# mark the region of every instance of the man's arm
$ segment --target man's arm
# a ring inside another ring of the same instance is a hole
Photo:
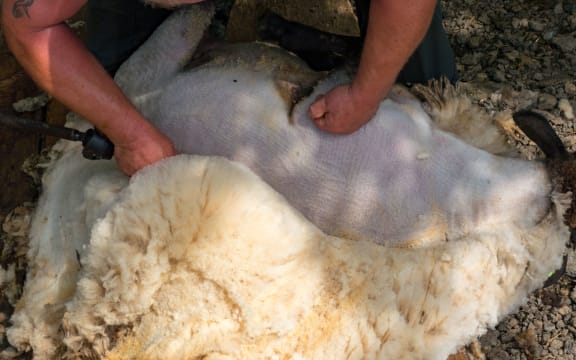
[[[402,68],[424,37],[430,24],[437,0],[371,0],[368,27],[358,70],[352,83],[337,87],[315,101],[310,107],[310,115],[317,127],[325,131],[338,134],[346,134],[354,132],[371,119],[381,102],[389,92]]]
[[[24,68],[37,84],[72,110],[88,120],[111,139],[115,146],[115,157],[120,168],[129,175],[143,167],[175,153],[172,143],[142,116],[84,45],[64,22],[81,8],[87,0],[3,0],[2,23],[5,37],[9,47]]]

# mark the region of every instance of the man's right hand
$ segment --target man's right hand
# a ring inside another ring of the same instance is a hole
[[[176,155],[176,152],[172,143],[166,136],[156,131],[149,135],[135,137],[124,143],[115,143],[115,159],[120,169],[126,174],[130,176],[145,166],[150,165],[165,158]]]
[[[30,1],[4,0],[2,4],[2,26],[7,43],[15,56],[31,77],[45,90],[73,111],[90,122],[101,131],[114,143],[116,160],[121,170],[129,175],[148,165],[175,154],[175,150],[170,140],[162,134],[142,116],[105,70],[87,49],[84,44],[70,29],[64,20],[69,18],[85,4],[87,0],[40,0]]]

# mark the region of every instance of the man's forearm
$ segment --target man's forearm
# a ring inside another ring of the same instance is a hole
[[[370,7],[369,23],[360,63],[357,74],[352,86],[355,88],[355,92],[363,97],[365,102],[374,106],[384,98],[394,83],[398,74],[410,56],[422,40],[429,26],[437,1],[433,0],[372,0]]]
[[[89,120],[110,137],[113,142],[124,142],[131,137],[135,136],[137,132],[151,127],[142,118],[126,97],[100,65],[71,30],[63,23],[42,28],[37,31],[26,27],[20,27],[14,23],[24,19],[10,19],[4,23],[6,39],[11,49],[22,65],[32,78],[49,93],[58,99],[71,109]]]

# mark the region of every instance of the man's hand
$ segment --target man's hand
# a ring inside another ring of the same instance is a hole
[[[348,134],[357,130],[370,120],[378,109],[378,102],[371,103],[357,96],[354,91],[352,85],[342,85],[333,89],[324,95],[318,97],[314,103],[309,107],[309,114],[312,120],[317,127],[324,131],[336,134]]]
[[[337,134],[346,134],[354,132],[371,119],[377,110],[380,102],[385,98],[395,82],[397,75],[423,38],[429,26],[437,0],[372,0],[370,4],[370,12],[367,32],[357,73],[351,85],[339,86],[318,99],[310,106],[309,113],[316,126],[322,130]]]
[[[115,143],[115,159],[120,169],[126,174],[130,176],[140,169],[170,156],[176,155],[176,152],[171,141],[165,136],[159,132],[155,132],[150,135],[146,136],[135,137],[126,143]]]

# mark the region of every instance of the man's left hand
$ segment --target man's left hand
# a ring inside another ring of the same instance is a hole
[[[356,131],[371,119],[377,110],[379,104],[370,104],[356,97],[350,84],[338,86],[327,93],[318,97],[314,103],[309,107],[309,115],[316,126],[320,129],[327,132],[335,134],[349,134]]]

